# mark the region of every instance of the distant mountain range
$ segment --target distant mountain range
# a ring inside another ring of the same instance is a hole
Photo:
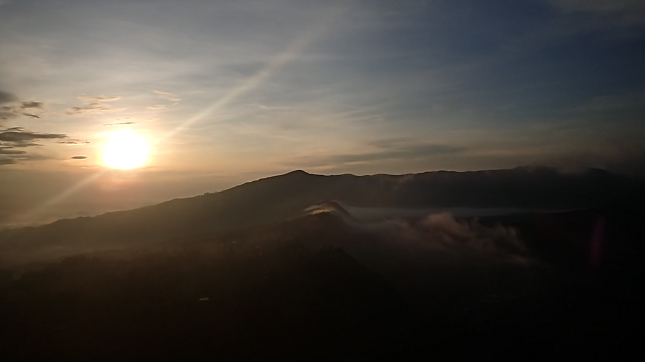
[[[371,208],[407,208],[411,209],[465,207],[474,208],[517,208],[531,210],[561,210],[580,209],[644,199],[645,189],[640,181],[624,178],[595,168],[581,173],[562,173],[553,169],[521,167],[516,169],[467,172],[436,171],[416,174],[355,176],[348,174],[327,176],[298,171],[246,183],[224,191],[183,199],[176,199],[156,205],[131,210],[107,213],[99,216],[60,220],[48,225],[0,231],[0,257],[6,260],[27,250],[62,256],[83,250],[88,251],[139,243],[155,243],[180,238],[206,237],[272,223],[304,215],[307,208],[331,201],[354,207]],[[339,204],[327,204],[327,207],[341,213],[347,213]]]

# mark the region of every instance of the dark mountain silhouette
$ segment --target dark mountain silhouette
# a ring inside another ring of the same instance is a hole
[[[630,333],[643,320],[634,316],[642,303],[627,291],[643,285],[622,274],[594,284],[594,278],[565,273],[540,264],[510,263],[495,259],[456,259],[449,263],[419,258],[421,249],[408,249],[409,244],[401,244],[402,254],[386,248],[377,257],[392,260],[406,280],[394,279],[365,264],[359,250],[361,245],[375,246],[365,252],[371,255],[395,234],[382,234],[352,226],[341,213],[322,212],[212,237],[185,238],[147,250],[126,250],[88,254],[53,262],[25,272],[0,271],[0,347],[8,360],[58,359],[63,360],[141,360],[170,361],[191,359],[246,360],[427,360],[428,356],[441,359],[524,356],[556,357],[562,353],[581,353],[591,343],[595,352],[632,351],[637,344]],[[549,214],[552,220],[586,218],[575,213]],[[443,241],[445,234],[434,234]]]
[[[416,208],[433,207],[500,207],[554,209],[583,208],[642,197],[643,188],[641,183],[613,175],[601,170],[591,169],[583,173],[568,174],[547,168],[517,168],[508,170],[465,172],[440,171],[417,174],[356,176],[347,174],[330,176],[317,175],[296,171],[243,184],[224,191],[183,199],[177,199],[152,206],[132,210],[108,213],[100,216],[61,220],[45,226],[0,231],[0,249],[8,261],[12,254],[27,251],[53,256],[63,256],[75,253],[129,245],[133,243],[155,243],[174,239],[214,235],[271,223],[302,215],[304,210],[324,200],[336,200],[352,206]],[[340,205],[336,204],[333,208],[342,213]]]
[[[306,254],[298,242],[283,242],[258,252],[253,247],[231,250],[219,249],[212,243],[193,244],[192,248],[125,257],[74,257],[25,274],[17,281],[0,280],[0,346],[7,361],[48,359],[65,360],[144,360],[169,361],[192,360],[334,360],[356,352],[374,357],[385,351],[375,346],[384,340],[395,341],[401,337],[401,330],[410,318],[398,293],[379,276],[358,263],[344,251],[334,248]]]
[[[0,256],[7,262],[40,261],[0,269],[0,349],[7,360],[55,359],[60,360],[416,360],[538,356],[544,359],[560,356],[562,352],[581,354],[592,344],[595,352],[631,354],[639,344],[631,332],[642,324],[640,290],[644,288],[642,185],[595,169],[581,174],[561,174],[551,169],[521,169],[463,173],[441,172],[412,175],[320,176],[299,171],[255,181],[221,192],[96,217],[65,220],[39,227],[10,230],[0,234]],[[534,211],[477,218],[453,216],[447,213],[372,221],[354,218],[346,205],[369,208],[507,207]]]

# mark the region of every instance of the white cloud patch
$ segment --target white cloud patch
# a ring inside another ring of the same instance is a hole
[[[511,267],[521,269],[541,266],[540,262],[532,257],[517,231],[513,228],[500,225],[487,226],[475,221],[468,222],[455,219],[450,213],[431,214],[420,220],[391,220],[373,223],[365,223],[343,218],[356,232],[363,233],[363,237],[355,237],[339,245],[362,264],[413,293],[423,293],[431,285],[440,285],[448,278],[452,284],[466,281],[455,277],[462,271],[468,269],[480,271]]]
[[[482,256],[489,257],[499,260],[523,256],[527,255],[527,249],[519,239],[516,230],[499,225],[495,227],[487,227],[475,222],[469,223],[457,221],[452,215],[445,213],[430,215],[416,224],[400,222],[395,225],[396,234],[402,239],[410,242],[421,243],[427,248],[434,250],[439,250],[464,256]]]

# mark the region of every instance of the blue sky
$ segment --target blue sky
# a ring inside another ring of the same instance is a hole
[[[441,169],[464,170],[503,168],[527,165],[550,165],[572,170],[598,166],[622,173],[643,174],[645,93],[645,3],[637,0],[443,1],[62,1],[0,0],[0,125],[6,134],[0,134],[0,172],[4,181],[2,197],[25,210],[33,209],[99,171],[104,174],[67,199],[64,210],[95,210],[124,207],[225,188],[250,179],[298,169],[321,173],[407,173]],[[117,129],[129,129],[151,142],[151,153],[146,167],[126,172],[106,171],[100,156],[107,137]]]

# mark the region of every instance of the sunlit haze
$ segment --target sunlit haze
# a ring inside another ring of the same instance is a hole
[[[70,1],[0,0],[0,198],[0,226],[22,220],[40,222],[66,216],[89,215],[226,189],[244,182],[297,169],[324,174],[398,174],[440,170],[480,170],[544,164],[573,172],[593,166],[628,175],[644,175],[645,103],[645,9],[640,1],[577,1],[561,0],[501,1],[495,7],[480,1],[203,1]]]
[[[644,326],[642,291],[645,287],[645,0],[0,0],[0,354],[2,361],[380,361],[561,359],[564,355],[637,361],[642,345],[636,332]]]
[[[108,167],[127,170],[137,168],[142,166],[146,163],[149,151],[149,147],[146,141],[141,137],[129,131],[121,131],[108,135],[109,138],[103,149],[103,163]]]

